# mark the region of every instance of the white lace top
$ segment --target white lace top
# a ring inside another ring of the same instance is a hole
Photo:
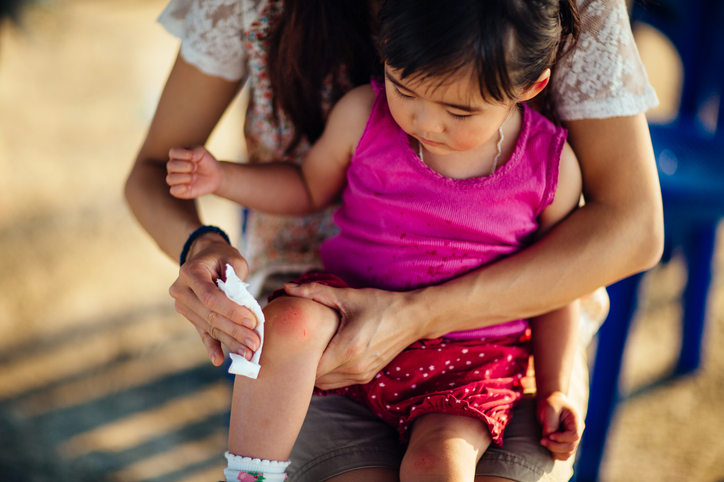
[[[271,88],[266,72],[268,37],[270,27],[280,15],[282,0],[172,0],[158,20],[167,30],[181,39],[181,54],[185,60],[205,73],[232,81],[246,79],[250,87],[250,100],[246,115],[245,135],[250,163],[274,160],[299,161],[310,147],[303,141],[290,157],[283,152],[292,137],[292,126],[282,112],[273,113],[271,99]],[[639,114],[657,105],[658,101],[650,84],[634,43],[624,0],[578,0],[583,26],[577,49],[558,66],[552,84],[559,100],[556,106],[561,120],[601,118]],[[318,258],[318,244],[336,231],[330,217],[332,209],[307,217],[272,216],[254,212],[247,217],[243,251],[253,274],[249,279],[255,292],[268,273],[277,271],[297,271],[320,265]],[[583,311],[593,322],[586,332],[588,338],[603,320],[607,310],[605,290],[586,298]],[[331,107],[330,99],[325,99],[324,109]]]

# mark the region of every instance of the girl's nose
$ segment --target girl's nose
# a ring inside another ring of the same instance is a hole
[[[424,106],[420,106],[415,111],[413,121],[416,128],[423,132],[432,133],[442,133],[443,127],[438,115],[431,109]]]

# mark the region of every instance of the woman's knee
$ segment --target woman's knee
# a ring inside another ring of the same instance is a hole
[[[312,300],[287,296],[283,296],[273,300],[263,309],[266,321],[264,328],[265,335],[264,352],[273,350],[289,354],[294,354],[311,349],[324,349],[336,331],[338,323],[338,314],[330,308]]]

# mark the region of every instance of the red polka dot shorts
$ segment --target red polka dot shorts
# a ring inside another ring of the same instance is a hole
[[[494,444],[501,445],[504,430],[511,416],[513,406],[521,399],[523,392],[521,381],[526,374],[530,352],[530,329],[523,333],[479,340],[461,340],[442,338],[418,341],[404,350],[369,383],[327,391],[317,390],[316,395],[345,395],[367,406],[371,411],[400,432],[401,442],[409,440],[409,429],[416,418],[431,413],[461,415],[479,419],[487,425]],[[315,272],[298,278],[297,283],[316,282],[338,287],[346,286],[342,280],[330,274]],[[283,294],[282,290],[271,295],[270,300]]]

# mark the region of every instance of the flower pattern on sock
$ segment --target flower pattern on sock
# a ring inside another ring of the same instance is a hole
[[[267,479],[259,472],[240,472],[238,476],[237,475],[237,480],[241,482],[261,482]]]

